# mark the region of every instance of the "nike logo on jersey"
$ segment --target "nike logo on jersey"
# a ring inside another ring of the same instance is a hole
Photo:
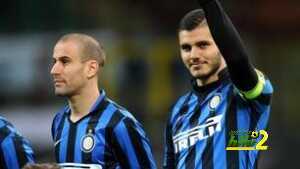
[[[219,116],[212,117],[207,119],[204,124],[200,125],[186,131],[179,133],[173,137],[173,142],[175,149],[175,153],[177,153],[183,150],[192,146],[197,142],[201,140],[203,140],[215,134],[215,132],[220,132],[221,130],[221,122],[223,115],[217,115]]]
[[[57,140],[54,144],[54,148],[55,147],[63,140],[61,139]]]

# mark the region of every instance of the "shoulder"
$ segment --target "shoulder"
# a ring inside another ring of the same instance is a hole
[[[170,112],[171,110],[169,117],[169,121],[171,121],[176,117],[179,112],[180,114],[180,110],[184,109],[186,105],[187,107],[190,101],[191,100],[196,98],[197,96],[191,91],[188,92],[178,98],[172,106]]]
[[[56,113],[53,119],[53,124],[56,123],[58,123],[65,115],[69,108],[70,107],[66,106],[62,108],[57,112]]]
[[[115,110],[114,115],[112,116],[116,116],[120,119],[128,118],[136,121],[135,117],[124,107],[115,102],[110,99],[107,99],[110,104]]]
[[[66,106],[64,107],[56,113],[53,119],[52,124],[52,135],[53,133],[56,129],[57,129],[59,124],[60,124],[61,120],[63,120],[67,113],[66,114],[68,107],[69,106]]]
[[[7,145],[7,146],[11,144],[13,140],[14,141],[18,141],[23,142],[22,140],[24,140],[23,136],[19,133],[16,129],[9,121],[2,117],[0,117],[0,142],[3,144]],[[4,147],[6,147],[5,145]]]
[[[108,100],[115,109],[115,110],[111,118],[110,123],[108,127],[114,129],[116,132],[121,131],[131,126],[140,126],[141,128],[141,125],[137,119],[132,115],[132,113],[127,110],[127,109],[113,101],[108,99]]]
[[[6,119],[4,117],[0,117],[0,130],[1,134],[8,133],[6,134],[13,133],[18,133],[15,128],[12,124],[13,123],[11,123]]]
[[[1,116],[0,117],[0,128],[8,125],[12,125],[11,124],[8,120]]]

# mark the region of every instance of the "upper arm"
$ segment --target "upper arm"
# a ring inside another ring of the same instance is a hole
[[[114,143],[114,148],[116,152],[116,155],[123,168],[151,168],[149,169],[156,168],[156,167],[152,153],[152,150],[148,139],[144,131],[139,123],[129,118],[125,118],[119,122],[115,127],[113,131],[113,136],[116,141]],[[126,161],[128,162],[123,162]]]
[[[1,145],[2,152],[3,154],[2,155],[4,159],[7,166],[14,168],[22,168],[25,164],[30,163],[34,163],[34,154],[32,149],[28,141],[26,140],[21,136],[15,133],[12,133],[4,139]]]

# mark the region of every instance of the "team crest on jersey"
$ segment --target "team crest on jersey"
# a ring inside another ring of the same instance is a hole
[[[90,131],[88,134],[82,137],[81,144],[81,150],[84,152],[88,153],[90,152],[94,149],[95,145],[95,140],[94,136]]]
[[[215,110],[220,103],[221,101],[221,96],[220,95],[216,95],[210,100],[209,105],[210,109]]]

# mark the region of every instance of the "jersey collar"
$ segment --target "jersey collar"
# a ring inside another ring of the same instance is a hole
[[[90,110],[90,113],[93,112],[97,111],[98,108],[106,97],[106,94],[104,90],[100,90],[100,94],[96,101],[93,105]]]

